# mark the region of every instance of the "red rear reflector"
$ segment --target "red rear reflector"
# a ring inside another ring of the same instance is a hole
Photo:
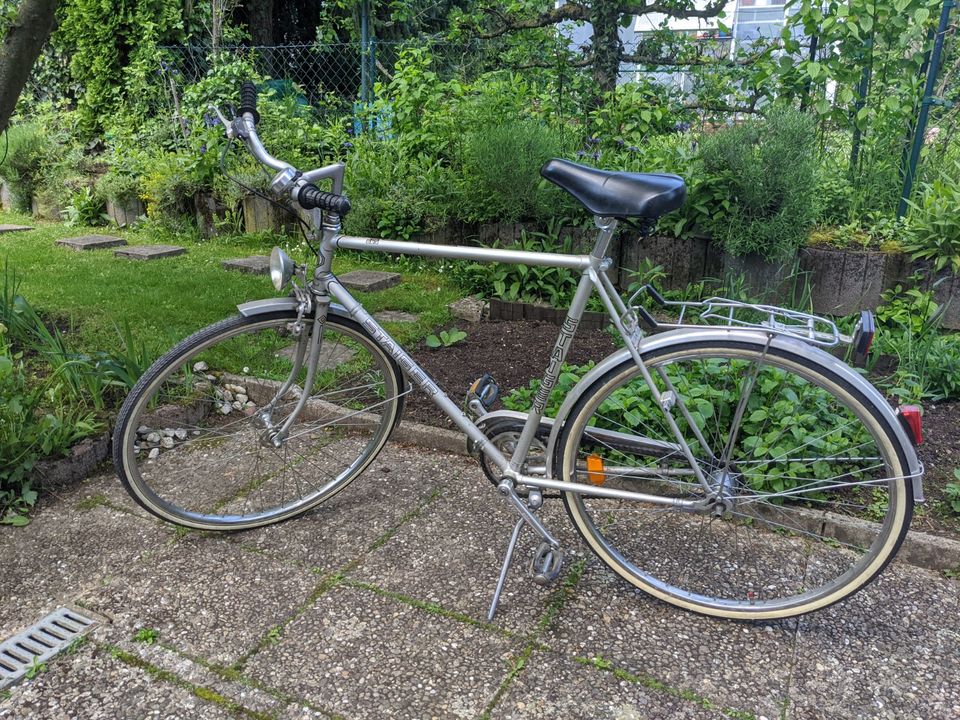
[[[919,445],[923,442],[922,429],[922,416],[921,407],[914,405],[904,405],[899,408],[899,414],[915,445]]]

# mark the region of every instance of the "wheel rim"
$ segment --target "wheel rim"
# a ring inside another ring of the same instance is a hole
[[[732,497],[733,507],[723,515],[681,513],[668,508],[566,494],[565,499],[575,524],[599,556],[630,582],[669,602],[710,614],[759,618],[797,614],[830,604],[862,586],[881,569],[896,548],[909,514],[900,460],[878,421],[840,382],[816,375],[800,362],[770,354],[763,361],[731,454],[734,468],[706,473],[714,497]],[[604,484],[686,500],[710,497],[693,476],[669,475],[662,470],[689,468],[665,422],[647,409],[654,406],[647,385],[629,368],[610,376],[578,415],[567,439],[565,477],[583,482],[591,478],[586,462],[590,454],[602,458]],[[657,371],[662,369],[702,430],[705,441],[718,455],[729,439],[737,402],[731,399],[723,409],[720,397],[738,398],[759,354],[744,356],[745,350],[690,349],[648,359],[661,391],[668,389]],[[653,460],[649,447],[611,441],[602,428],[643,435],[674,447]],[[699,460],[708,457],[682,418],[678,421]],[[829,432],[809,433],[808,429],[831,418]],[[653,477],[636,477],[637,467],[658,468]],[[758,411],[767,405],[771,411],[765,419]],[[860,486],[829,488],[856,482]]]
[[[124,465],[131,490],[148,508],[168,520],[192,527],[214,529],[251,527],[285,519],[306,510],[334,494],[368,465],[385,441],[397,412],[397,389],[392,371],[377,349],[360,333],[340,324],[326,323],[318,374],[306,406],[279,448],[270,443],[265,417],[278,429],[296,405],[306,373],[302,368],[293,388],[271,405],[292,370],[298,342],[287,326],[293,318],[285,316],[239,326],[201,341],[156,375],[141,394],[128,422],[124,438]]]

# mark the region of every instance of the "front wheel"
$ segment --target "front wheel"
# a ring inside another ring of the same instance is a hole
[[[305,368],[292,376],[298,351],[306,353],[314,323],[307,317],[298,333],[294,311],[280,311],[253,317],[234,317],[210,326],[185,339],[151,366],[130,394],[120,411],[113,439],[114,464],[127,490],[140,505],[160,518],[187,527],[212,530],[240,530],[277,522],[297,515],[332,497],[365,469],[382,448],[401,414],[402,382],[399,369],[354,321],[330,314],[324,325],[316,378],[305,406],[279,442],[275,434],[295,408],[304,388]]]
[[[633,585],[672,604],[704,614],[741,619],[781,618],[807,613],[838,601],[868,584],[895,554],[908,529],[914,501],[905,451],[871,398],[824,366],[799,352],[760,344],[680,340],[647,352],[643,358],[661,393],[672,389],[678,401],[671,411],[707,485],[699,481],[634,361],[629,358],[595,381],[573,408],[558,442],[556,465],[564,481],[597,484],[670,500],[694,501],[695,507],[602,498],[570,492],[564,494],[565,507],[582,537],[603,561]]]

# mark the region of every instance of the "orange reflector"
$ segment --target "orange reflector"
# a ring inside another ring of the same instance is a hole
[[[913,405],[904,405],[899,407],[899,414],[915,445],[919,445],[923,442],[922,429],[922,412],[919,406]]]
[[[586,457],[587,476],[590,483],[598,486],[603,484],[606,479],[604,466],[602,458],[594,453]]]

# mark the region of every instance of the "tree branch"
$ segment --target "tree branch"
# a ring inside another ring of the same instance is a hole
[[[703,110],[713,112],[736,113],[747,113],[754,114],[759,112],[757,105],[760,99],[764,97],[764,94],[753,94],[747,101],[747,105],[734,105],[726,103],[713,104],[707,103],[703,104],[693,101],[688,102],[683,105],[684,109],[697,110]]]
[[[720,14],[727,4],[727,0],[714,0],[701,9],[692,8],[687,10],[680,10],[668,3],[654,3],[650,5],[645,4],[625,5],[623,11],[636,15],[641,15],[655,13],[661,13],[673,18],[713,18]]]
[[[479,38],[488,39],[499,37],[513,31],[546,27],[566,20],[579,21],[587,21],[589,17],[588,8],[576,3],[566,3],[532,18],[520,20],[511,17],[494,6],[482,7],[482,11],[494,17],[500,25],[490,31],[478,34]]]
[[[554,62],[552,63],[544,61],[531,61],[516,65],[511,65],[512,68],[517,70],[537,68],[548,69],[556,69],[560,63]],[[592,57],[588,56],[576,61],[565,60],[562,64],[564,68],[582,68],[591,66],[594,62]]]

